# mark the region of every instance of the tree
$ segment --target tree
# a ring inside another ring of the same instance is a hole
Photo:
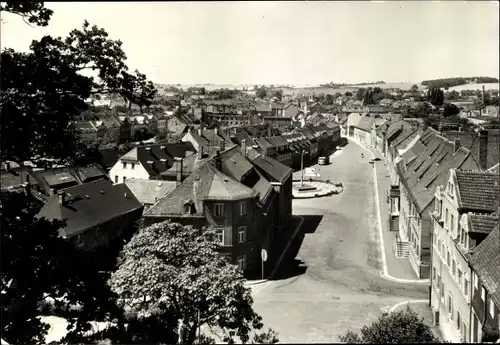
[[[267,97],[267,91],[265,87],[264,86],[260,86],[262,87],[258,88],[256,94],[257,98],[261,99],[265,99],[263,98]]]
[[[353,93],[349,91],[346,91],[344,95],[347,97],[352,97],[353,95]]]
[[[280,101],[282,101],[283,95],[283,91],[282,89],[278,89],[273,92],[273,97],[275,97]]]
[[[413,86],[412,84],[411,91],[414,92],[418,91],[418,87],[415,83]]]
[[[453,116],[459,114],[460,112],[459,108],[454,104],[450,103],[445,103],[444,105],[443,116],[446,117]]]
[[[388,344],[420,343],[438,343],[439,341],[433,334],[430,328],[423,322],[423,318],[419,318],[417,313],[412,310],[407,305],[406,309],[395,312],[382,314],[378,319],[369,326],[363,326],[360,335],[353,332],[349,331],[344,335],[340,337],[340,341],[344,343],[363,344],[385,343]]]
[[[444,91],[438,88],[430,88],[427,93],[427,99],[431,104],[435,106],[439,106],[443,105],[444,99]]]
[[[34,1],[21,2],[13,1],[8,1],[0,4],[0,12],[7,12],[21,16],[26,23],[30,25],[32,24],[40,26],[47,26],[50,19],[53,13],[53,11],[44,7],[44,2]]]
[[[414,117],[420,118],[424,118],[428,117],[431,112],[431,106],[426,102],[419,102],[415,107],[412,112]]]
[[[328,105],[333,105],[335,103],[335,99],[336,97],[330,94],[326,94],[325,99],[325,104]]]
[[[127,305],[136,315],[154,315],[163,318],[173,314],[181,324],[184,330],[181,335],[183,344],[194,344],[198,327],[205,325],[221,329],[224,334],[224,342],[232,342],[237,335],[242,342],[248,342],[251,329],[262,329],[261,317],[252,310],[253,301],[250,290],[244,286],[244,279],[240,270],[220,256],[217,251],[219,244],[212,229],[200,230],[167,221],[141,229],[124,248],[117,271],[113,273],[110,282],[112,289],[118,293],[121,306]]]
[[[365,98],[365,94],[366,90],[365,88],[359,88],[357,91],[356,95],[356,99],[359,100],[363,100]]]
[[[126,103],[128,102],[128,109],[130,109],[133,103],[139,106],[141,113],[144,106],[149,107],[152,103],[153,99],[157,92],[157,90],[152,81],[148,81],[145,74],[140,73],[138,70],[135,70],[133,75],[128,73],[127,71],[122,71],[120,76],[121,84],[119,91]]]
[[[121,47],[123,43],[108,38],[108,33],[104,30],[85,22],[81,30],[72,30],[67,38],[44,36],[38,41],[33,41],[27,53],[16,52],[12,49],[5,49],[1,54],[2,86],[0,93],[0,101],[2,105],[1,139],[2,151],[1,156],[2,160],[10,160],[22,165],[27,160],[40,164],[44,158],[53,158],[55,163],[66,163],[87,155],[87,147],[80,142],[77,134],[72,125],[72,119],[89,107],[84,100],[96,94],[124,92],[125,86],[122,72],[126,72],[127,68],[125,64],[126,57]],[[28,21],[43,23],[48,12],[39,10],[42,14],[38,19],[32,17],[34,12],[27,13]],[[150,84],[146,83],[148,87],[139,99],[143,103],[151,91]],[[93,71],[98,76],[90,77],[80,74],[85,70]],[[12,5],[8,2],[4,10],[14,7],[19,12],[24,6]]]
[[[114,307],[114,295],[106,284],[106,276],[93,269],[94,263],[89,262],[88,256],[75,249],[72,243],[60,237],[58,231],[65,222],[35,218],[40,206],[22,193],[2,193],[1,207],[2,245],[1,257],[2,267],[0,275],[1,290],[0,301],[2,316],[2,338],[11,343],[43,343],[48,327],[37,318],[40,313],[38,306],[47,297],[58,299],[64,297],[63,301],[55,302],[61,307],[71,305],[81,305],[80,309],[67,313],[73,318],[72,327],[69,336],[77,339],[82,337],[85,330],[90,326],[89,321],[102,320],[120,310]]]

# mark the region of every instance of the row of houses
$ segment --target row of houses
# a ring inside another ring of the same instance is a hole
[[[218,129],[194,131],[186,134],[184,141],[159,145],[145,145],[136,147],[120,157],[106,157],[116,161],[107,172],[110,163],[85,167],[65,167],[44,170],[5,166],[2,172],[2,192],[23,192],[37,199],[42,204],[38,217],[66,220],[66,226],[60,230],[60,235],[72,242],[79,248],[97,255],[111,255],[109,248],[116,248],[137,229],[136,222],[141,219],[146,225],[169,219],[174,221],[199,227],[211,225],[219,232],[222,245],[220,253],[249,273],[259,266],[259,253],[262,248],[268,249],[275,238],[287,229],[291,216],[293,162],[288,159],[289,167],[281,162],[291,149],[318,154],[334,147],[333,131],[325,125],[315,128],[308,128],[285,136],[284,142],[274,141],[278,136],[254,138],[247,130],[228,133]],[[265,139],[266,143],[277,142],[272,148],[257,145],[257,139]]]
[[[429,303],[433,309],[434,321],[440,328],[446,339],[455,342],[483,342],[498,340],[500,296],[500,244],[498,224],[499,218],[499,132],[480,130],[473,132],[440,132],[415,122],[399,119],[373,120],[371,132],[365,124],[368,115],[350,114],[346,134],[376,152],[383,157],[390,171],[391,185],[387,191],[389,207],[388,222],[389,230],[397,233],[394,249],[396,257],[409,260],[418,277],[430,279],[430,290]]]

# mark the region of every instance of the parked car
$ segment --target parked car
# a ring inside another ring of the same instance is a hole
[[[324,165],[329,164],[329,158],[327,157],[319,157],[318,162],[319,165]]]

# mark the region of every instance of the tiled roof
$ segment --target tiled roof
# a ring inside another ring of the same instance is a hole
[[[400,176],[400,181],[404,184],[416,206],[419,212],[423,211],[433,199],[436,186],[446,183],[450,169],[455,168],[460,168],[470,153],[468,150],[461,148],[455,153],[453,153],[453,144],[440,136],[432,129],[428,128],[422,134],[418,142],[425,148],[418,154],[407,165],[403,159],[397,165],[398,173]]]
[[[179,215],[184,214],[184,205],[188,200],[192,201],[194,208],[194,214],[203,215],[203,200],[236,200],[250,198],[255,196],[256,192],[216,169],[213,162],[209,161],[196,170],[175,189],[165,197],[152,206],[145,214],[145,216],[158,216]]]
[[[233,144],[229,136],[228,136],[220,130],[216,129],[205,129],[203,130],[202,131],[202,137],[206,139],[209,145],[211,145],[215,147],[219,147],[221,141],[225,141],[225,145],[231,145]]]
[[[490,214],[492,215],[484,214],[477,214],[470,212],[468,214],[469,228],[469,232],[487,234],[489,234],[494,227],[498,225],[499,219],[498,214]]]
[[[217,148],[207,148],[204,152],[206,155],[202,158],[198,158],[198,154],[194,154],[184,159],[183,160],[183,178],[187,177],[193,172],[198,169],[204,164],[212,157],[216,154]],[[161,173],[162,176],[176,176],[176,167],[174,163],[167,171]]]
[[[148,204],[152,205],[165,196],[170,192],[176,187],[176,181],[164,181],[152,180],[140,179],[130,178],[132,179],[127,179],[125,183],[130,190],[138,200],[141,204]]]
[[[480,158],[479,157],[479,137],[477,132],[467,132],[449,131],[442,134],[451,140],[455,138],[460,138],[460,145],[470,150],[473,154],[476,159]],[[500,162],[500,130],[496,129],[497,130],[493,129],[488,131],[487,158],[487,168],[490,168],[496,165]]]
[[[472,171],[456,170],[455,173],[457,181],[457,189],[461,203],[460,208],[475,210],[481,210],[494,212],[500,196],[500,190],[499,186],[500,174],[491,172]]]
[[[183,142],[179,143],[172,143],[161,145],[155,145],[139,146],[128,152],[119,159],[124,160],[139,161],[151,177],[152,176],[156,176],[168,170],[173,164],[175,157],[186,158],[184,157],[194,155],[195,150],[190,142]]]
[[[113,148],[102,148],[104,149],[99,149],[100,158],[100,162],[103,167],[108,168],[112,168],[119,159],[119,156],[117,151]]]
[[[491,232],[474,250],[470,260],[470,264],[473,270],[478,276],[495,305],[500,306],[500,229],[498,223]]]
[[[488,169],[489,172],[498,173],[496,174],[500,173],[500,164],[496,164],[496,165]]]
[[[267,148],[272,148],[275,146],[265,138],[256,138],[255,141],[262,149]]]
[[[268,156],[263,156],[256,151],[251,149],[247,156],[255,167],[257,167],[259,171],[263,173],[268,179],[282,183],[286,182],[286,181],[292,174],[293,170],[289,167]]]
[[[284,138],[281,136],[274,136],[272,137],[267,137],[266,140],[272,144],[275,148],[282,147],[288,145],[288,143],[285,138]]]
[[[38,217],[44,217],[50,220],[55,219],[66,219],[66,227],[60,230],[60,234],[66,237],[70,237],[90,228],[143,207],[125,184],[118,184],[114,185],[106,180],[100,179],[95,181],[71,187],[64,189],[68,201],[63,205],[59,204],[58,195],[51,196],[48,201],[39,212]]]
[[[370,132],[375,119],[374,118],[374,117],[369,114],[365,114],[365,116],[363,116],[357,124],[353,125],[355,127],[362,130]]]

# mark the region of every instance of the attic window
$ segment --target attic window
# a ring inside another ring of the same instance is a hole
[[[105,194],[104,190],[101,189],[100,192],[101,194]]]
[[[188,214],[192,214],[192,205],[190,203],[186,203],[184,206],[184,213]]]
[[[90,199],[90,196],[86,194],[85,197],[86,199]]]

